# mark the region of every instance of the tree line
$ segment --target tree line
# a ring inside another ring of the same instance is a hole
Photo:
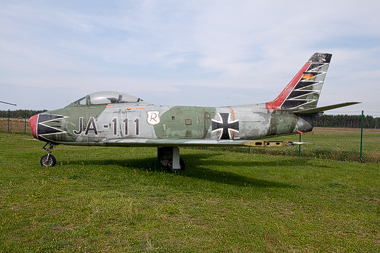
[[[0,111],[0,118],[6,118],[10,117],[11,118],[28,118],[28,119],[34,115],[43,112],[47,111],[45,110],[17,110],[11,111],[5,110],[7,111],[1,110]]]
[[[354,128],[361,128],[361,124],[362,116],[360,115],[321,115],[323,116],[316,117],[314,120],[314,126],[317,127],[333,127]],[[380,118],[375,118],[372,116],[368,115],[363,117],[363,127],[366,128],[379,128],[380,126]]]

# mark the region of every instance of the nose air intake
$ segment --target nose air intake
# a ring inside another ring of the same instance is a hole
[[[39,114],[37,114],[33,116],[29,119],[30,126],[31,125],[33,137],[36,139],[38,139],[37,130],[38,124],[38,120]]]
[[[41,140],[50,142],[54,143],[56,141],[57,135],[58,135],[62,134],[67,132],[62,127],[62,121],[65,117],[66,116],[55,114],[45,113],[41,113],[31,117],[29,120],[34,138]]]

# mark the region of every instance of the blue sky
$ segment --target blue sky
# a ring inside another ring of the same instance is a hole
[[[15,109],[58,109],[87,94],[97,91],[110,90],[128,93],[155,104],[214,106],[258,103],[273,100],[314,52],[329,52],[333,57],[318,106],[322,106],[349,101],[361,101],[363,104],[332,111],[357,113],[364,110],[380,117],[379,81],[380,77],[380,1],[297,1],[222,1],[181,1],[169,0],[143,1],[0,1],[0,100],[15,103],[17,107],[0,104],[0,110]]]

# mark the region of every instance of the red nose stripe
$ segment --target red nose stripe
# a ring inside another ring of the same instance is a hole
[[[32,130],[32,135],[33,133],[34,138],[38,139],[37,132],[37,131],[38,115],[39,114],[32,116],[29,120]]]

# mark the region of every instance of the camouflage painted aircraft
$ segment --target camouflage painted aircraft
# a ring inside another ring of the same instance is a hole
[[[54,146],[60,144],[79,145],[123,146],[130,147],[154,146],[158,148],[158,159],[161,164],[173,170],[183,170],[185,165],[179,154],[179,147],[186,146],[241,146],[264,147],[296,145],[301,143],[268,140],[264,138],[301,132],[307,132],[313,130],[313,120],[320,112],[358,103],[350,102],[317,108],[317,104],[332,55],[325,53],[315,53],[298,72],[277,98],[270,102],[265,103],[233,106],[214,107],[175,106],[154,105],[139,98],[119,92],[96,92],[83,97],[63,108],[38,114],[30,118],[33,135],[36,139],[46,142],[43,148],[47,153],[40,160],[42,166],[55,166],[56,158],[51,154]]]

